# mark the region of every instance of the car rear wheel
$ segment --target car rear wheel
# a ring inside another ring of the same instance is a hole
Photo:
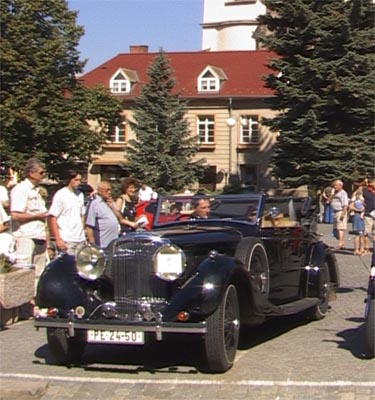
[[[227,288],[223,298],[219,307],[207,320],[207,332],[205,336],[204,345],[206,360],[206,368],[208,372],[224,372],[231,368],[233,364],[238,346],[240,322],[240,317],[237,292],[235,286],[231,284]]]
[[[328,311],[329,307],[329,301],[330,283],[331,285],[330,278],[329,267],[326,261],[322,267],[321,266],[320,273],[321,275],[320,280],[320,299],[321,299],[320,303],[313,307],[309,311],[309,317],[313,320],[319,320],[323,319],[326,315]]]
[[[368,298],[367,301],[368,313],[366,321],[364,330],[365,336],[364,341],[365,351],[365,355],[370,358],[373,358],[375,355],[375,299]]]
[[[53,359],[54,364],[71,366],[72,365],[80,365],[86,344],[85,331],[76,330],[74,337],[69,337],[66,329],[54,328],[47,328],[47,339],[49,347],[50,352]]]

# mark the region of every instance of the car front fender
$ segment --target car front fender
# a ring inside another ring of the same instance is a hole
[[[196,275],[180,288],[176,295],[172,298],[169,304],[163,311],[163,320],[168,321],[173,321],[177,319],[177,314],[182,311],[189,313],[194,320],[206,318],[216,310],[220,303],[225,290],[235,273],[240,267],[232,257],[216,255],[204,260],[199,267]]]
[[[47,266],[40,277],[37,288],[36,303],[40,308],[56,307],[56,308],[67,311],[79,305],[86,305],[87,301],[87,295],[79,283],[79,277],[76,269],[74,257],[66,254],[64,254],[59,256],[50,263]]]

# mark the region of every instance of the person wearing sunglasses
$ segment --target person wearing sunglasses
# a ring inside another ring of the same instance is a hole
[[[39,185],[45,176],[45,165],[39,160],[35,158],[31,158],[26,164],[24,173],[25,179],[19,183],[12,189],[10,197],[10,213],[13,226],[13,232],[16,242],[16,264],[28,267],[35,266],[36,281],[44,269],[46,262],[46,222],[48,214],[44,200],[39,192]]]

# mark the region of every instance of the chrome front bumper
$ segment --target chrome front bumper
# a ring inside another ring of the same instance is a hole
[[[117,320],[105,321],[93,321],[73,319],[50,318],[36,317],[34,319],[34,324],[35,328],[57,328],[66,329],[71,337],[75,335],[75,330],[101,330],[124,331],[133,331],[151,333],[155,333],[156,340],[161,341],[164,333],[189,334],[205,334],[207,331],[206,322],[192,323],[160,322],[145,322],[123,323]]]

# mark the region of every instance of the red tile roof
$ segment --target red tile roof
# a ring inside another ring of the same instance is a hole
[[[264,86],[263,76],[272,72],[266,65],[269,60],[276,57],[274,53],[264,50],[255,51],[229,51],[207,52],[203,51],[195,52],[165,52],[168,58],[176,80],[176,90],[180,92],[183,97],[256,97],[267,97],[272,96],[273,92]],[[109,81],[119,68],[123,68],[136,71],[142,85],[147,79],[146,71],[158,53],[128,53],[119,54],[91,71],[83,75],[80,79],[86,86],[91,87],[99,83],[109,88]],[[209,64],[222,69],[228,78],[222,85],[219,93],[199,93],[197,89],[197,78]],[[140,84],[136,84],[130,95],[122,95],[126,98],[139,93]]]

